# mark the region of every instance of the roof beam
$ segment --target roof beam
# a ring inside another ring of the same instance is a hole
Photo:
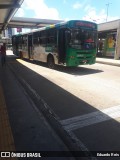
[[[6,17],[3,25],[1,30],[4,30],[7,26],[9,22],[14,15],[18,9],[18,8],[10,8],[10,10]],[[24,0],[18,0],[13,4],[11,5],[14,6],[18,6],[19,4],[19,7],[20,7]]]
[[[39,28],[33,24],[34,25],[29,25],[28,23],[27,25],[21,24],[16,25],[18,24],[8,24],[8,27],[13,28]]]
[[[15,8],[20,8],[20,4],[1,4],[0,7],[0,9],[4,9]]]

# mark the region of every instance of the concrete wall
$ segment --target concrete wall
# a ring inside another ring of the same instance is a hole
[[[120,20],[114,20],[116,21],[112,21],[104,23],[98,24],[98,31],[104,31],[111,30],[119,28],[119,26]]]

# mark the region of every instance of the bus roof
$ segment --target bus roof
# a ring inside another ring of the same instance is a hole
[[[79,27],[86,27],[90,28],[97,29],[97,24],[93,22],[82,20],[71,20],[67,21],[55,24],[48,25],[48,26],[33,30],[31,32],[21,33],[13,36],[27,35],[25,34],[32,34],[32,33],[44,30],[55,28],[59,28],[72,27],[74,26]]]

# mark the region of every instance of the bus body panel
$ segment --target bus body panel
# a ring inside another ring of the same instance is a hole
[[[96,59],[96,49],[89,51],[83,50],[85,51],[81,51],[74,49],[69,48],[68,47],[67,52],[66,56],[67,54],[66,59],[66,66],[78,66],[80,64],[84,65],[85,64],[94,64]]]
[[[46,59],[45,48],[39,45],[40,46],[34,46],[33,53],[33,59],[36,60],[44,62],[46,62]]]

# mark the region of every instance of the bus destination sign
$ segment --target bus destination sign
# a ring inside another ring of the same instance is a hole
[[[76,24],[77,28],[78,26],[91,28],[95,29],[96,27],[96,25],[92,23],[86,22],[81,22],[83,21],[79,22],[76,22],[75,26]]]

